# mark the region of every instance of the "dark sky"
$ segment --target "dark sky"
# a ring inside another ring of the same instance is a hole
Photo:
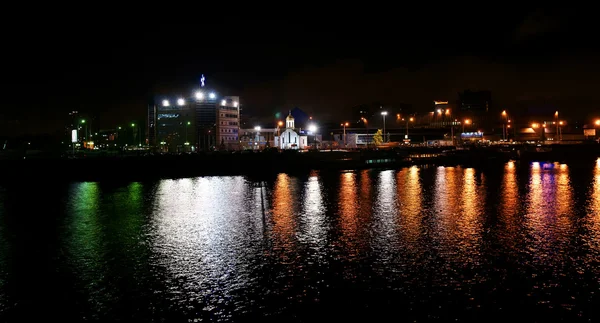
[[[232,14],[221,9],[210,15],[126,12],[110,9],[89,10],[80,14],[54,8],[51,14],[42,10],[25,15],[19,25],[10,20],[2,26],[5,52],[3,72],[5,96],[0,109],[0,134],[20,132],[50,132],[60,128],[67,112],[74,109],[98,115],[100,127],[110,127],[144,117],[145,106],[152,95],[162,93],[189,94],[198,84],[201,73],[207,77],[207,86],[214,86],[223,94],[239,95],[248,112],[269,115],[297,106],[323,120],[347,119],[351,107],[365,102],[410,103],[418,110],[426,111],[433,100],[455,100],[457,92],[467,89],[492,91],[494,104],[510,110],[533,104],[552,105],[574,118],[583,118],[600,112],[600,101],[597,97],[599,68],[595,18],[591,9],[500,7],[476,8],[450,8],[422,11],[392,7],[353,12],[312,10],[291,14]]]

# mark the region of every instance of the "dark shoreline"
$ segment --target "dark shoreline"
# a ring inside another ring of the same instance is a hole
[[[540,152],[528,150],[510,150],[495,148],[486,148],[466,150],[448,150],[448,148],[426,148],[391,150],[312,152],[279,152],[275,151],[247,153],[216,153],[185,155],[168,155],[113,157],[93,157],[77,159],[65,159],[61,158],[47,159],[0,160],[1,177],[0,181],[25,181],[29,180],[74,181],[126,180],[131,181],[167,178],[179,178],[203,176],[232,176],[236,175],[267,176],[283,172],[287,173],[306,172],[313,170],[355,170],[375,168],[393,169],[418,165],[427,165],[481,167],[497,165],[512,160],[523,162],[538,161],[542,162],[593,161],[600,156],[599,145],[586,147],[580,145],[556,148],[551,152]]]

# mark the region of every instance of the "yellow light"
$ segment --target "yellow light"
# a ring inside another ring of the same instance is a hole
[[[346,121],[345,126],[349,126],[349,123],[347,122]]]
[[[595,125],[596,125],[600,126],[600,119],[595,121]]]
[[[471,120],[470,119],[466,119],[464,122],[466,123],[464,124],[468,124],[467,125],[471,123]]]
[[[278,124],[279,126],[283,126],[283,122],[281,121],[279,121]]]
[[[445,114],[448,115],[450,114],[450,109],[446,109]]]
[[[563,125],[564,123],[565,122],[561,121],[560,120],[559,125]]]
[[[412,117],[408,120],[412,122],[414,121],[414,118]]]
[[[538,128],[539,126],[539,124],[535,123],[534,123],[530,126],[533,128]]]
[[[437,111],[440,115],[442,112],[442,110],[441,109],[437,109]]]
[[[448,101],[434,101],[434,104],[437,105],[448,104]]]
[[[505,110],[503,110],[502,113],[503,116],[507,116],[505,115],[507,114]]]

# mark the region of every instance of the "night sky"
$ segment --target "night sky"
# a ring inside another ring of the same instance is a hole
[[[67,112],[73,109],[97,115],[100,128],[108,128],[134,120],[143,120],[147,101],[155,94],[188,94],[199,85],[200,74],[206,75],[208,87],[214,87],[222,94],[239,95],[247,112],[259,115],[271,115],[297,106],[322,120],[340,121],[349,117],[351,106],[379,101],[388,104],[409,103],[418,111],[428,111],[433,100],[455,100],[462,89],[491,90],[495,106],[507,109],[520,109],[528,105],[545,105],[563,111],[564,117],[587,118],[600,112],[598,46],[593,10],[556,8],[505,7],[424,11],[378,8],[372,12],[348,14],[341,12],[314,14],[315,10],[302,14],[270,14],[268,19],[250,13],[242,16],[216,10],[211,18],[183,16],[173,19],[170,14],[130,13],[116,14],[110,10],[78,15],[61,12],[52,15],[42,11],[27,15],[22,25],[2,29],[6,50],[3,70],[5,95],[0,112],[0,134],[49,133],[61,129]]]

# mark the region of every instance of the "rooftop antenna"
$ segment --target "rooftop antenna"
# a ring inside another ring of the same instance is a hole
[[[201,80],[201,87],[204,87],[205,85],[205,78],[203,74],[201,76],[200,82]]]

